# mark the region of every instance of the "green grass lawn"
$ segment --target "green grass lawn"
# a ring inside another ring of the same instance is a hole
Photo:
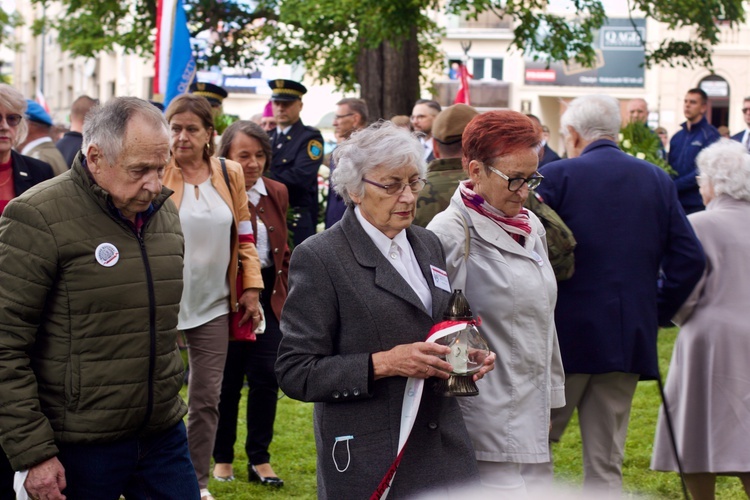
[[[239,438],[236,447],[235,473],[236,481],[229,483],[221,483],[212,479],[208,487],[218,500],[229,500],[273,498],[293,498],[316,499],[315,450],[312,428],[312,405],[298,402],[285,397],[279,401],[274,442],[271,447],[272,461],[275,470],[285,481],[285,486],[278,490],[247,482],[247,462],[243,447],[245,431],[243,417],[238,430]],[[682,496],[679,478],[676,473],[663,473],[649,470],[649,466],[660,399],[656,382],[640,382],[634,398],[627,440],[623,470],[625,491],[639,498],[666,499],[678,499]],[[578,488],[582,482],[582,462],[580,436],[575,415],[561,441],[554,446],[556,480]],[[747,499],[737,478],[718,478],[717,499]],[[661,331],[659,342],[659,354],[662,373],[666,373],[677,331],[677,328]],[[244,406],[239,413],[244,415]]]

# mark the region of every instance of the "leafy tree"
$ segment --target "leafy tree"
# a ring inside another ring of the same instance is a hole
[[[100,51],[112,51],[117,45],[127,52],[147,57],[153,55],[156,29],[157,0],[61,0],[62,12],[58,18],[37,19],[33,26],[35,34],[41,33],[42,29],[55,29],[58,33],[58,42],[62,48],[76,56],[93,57]],[[193,38],[204,32],[210,32],[206,46],[197,50],[200,68],[218,65],[244,67],[251,66],[259,55],[253,48],[253,42],[263,39],[267,34],[262,29],[264,19],[276,17],[274,11],[259,4],[253,5],[245,2],[214,0],[184,0],[189,19],[189,29]],[[31,0],[41,6],[50,0]]]
[[[0,46],[7,47],[14,51],[20,50],[20,44],[16,43],[13,38],[13,32],[15,28],[20,26],[24,23],[21,17],[17,12],[10,13],[1,8],[0,9]],[[5,75],[0,75],[0,82],[5,83],[10,83]],[[0,66],[6,62],[0,60]]]
[[[210,32],[199,52],[200,66],[223,65],[251,68],[259,55],[258,48],[268,47],[273,58],[290,63],[302,63],[318,81],[331,80],[341,89],[352,90],[358,86],[374,117],[409,113],[413,102],[418,97],[421,71],[439,64],[441,57],[436,48],[441,31],[430,15],[436,11],[473,18],[488,10],[514,22],[513,46],[549,61],[574,61],[588,66],[594,62],[593,33],[607,20],[601,0],[572,0],[574,16],[563,18],[547,11],[548,0],[316,0],[185,0],[192,34]],[[61,46],[77,55],[92,56],[100,50],[110,50],[116,44],[131,52],[146,55],[152,52],[156,21],[156,0],[59,0],[65,10],[59,19],[45,21],[58,30]],[[666,39],[646,47],[646,65],[662,64],[688,66],[694,63],[711,68],[711,47],[718,43],[719,21],[734,27],[745,20],[742,0],[627,0],[631,11],[642,11],[648,18],[665,23],[671,28],[691,27],[693,34],[688,40]],[[31,0],[38,4],[48,0]]]
[[[368,101],[372,115],[389,117],[395,114],[408,114],[419,91],[419,76],[411,70],[432,66],[440,59],[434,48],[441,32],[429,15],[431,10],[443,9],[446,13],[475,19],[483,12],[492,11],[499,17],[512,19],[514,27],[513,47],[550,61],[575,61],[585,66],[592,66],[596,56],[593,48],[594,32],[604,24],[606,17],[601,0],[573,0],[575,13],[572,19],[547,12],[548,0],[374,0],[284,0],[280,4],[279,21],[285,23],[273,36],[271,54],[279,60],[304,63],[320,81],[333,80],[339,87],[350,90],[359,82],[362,97]],[[690,26],[696,34],[687,41],[667,39],[654,48],[646,47],[646,65],[663,64],[688,66],[693,62],[711,68],[711,47],[718,43],[719,28],[715,21],[722,20],[733,26],[744,21],[743,0],[628,0],[630,11],[639,10],[652,19],[666,23],[672,30]]]
[[[389,118],[395,114],[409,114],[414,101],[418,98],[421,70],[434,65],[441,58],[436,48],[440,31],[438,27],[426,14],[426,9],[438,7],[436,0],[321,0],[314,2],[303,0],[285,0],[279,4],[279,24],[271,42],[271,56],[281,61],[304,63],[320,81],[332,80],[340,88],[351,91],[359,84],[361,96],[368,102],[370,116]]]

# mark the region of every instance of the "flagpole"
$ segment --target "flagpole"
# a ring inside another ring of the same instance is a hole
[[[42,36],[41,45],[40,70],[39,74],[38,83],[37,87],[43,96],[44,93],[44,88],[45,58],[45,52],[46,24],[46,3],[42,3],[42,25],[41,38]]]

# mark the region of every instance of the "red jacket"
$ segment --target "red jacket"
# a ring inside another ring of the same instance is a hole
[[[287,296],[288,286],[288,274],[290,258],[290,250],[287,243],[288,235],[286,220],[287,209],[289,204],[287,187],[283,184],[265,177],[263,179],[268,195],[260,198],[257,206],[249,205],[250,216],[253,227],[254,234],[257,234],[256,216],[260,218],[266,226],[274,265],[276,270],[276,279],[273,287],[271,301],[272,308],[278,320],[280,320],[282,308]]]

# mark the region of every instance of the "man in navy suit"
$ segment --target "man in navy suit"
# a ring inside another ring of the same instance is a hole
[[[619,102],[610,96],[592,95],[574,99],[561,119],[561,127],[569,159],[559,160],[539,169],[545,179],[536,190],[570,227],[577,241],[574,276],[560,283],[555,318],[566,378],[566,407],[552,411],[551,441],[559,440],[574,410],[578,409],[583,443],[584,465],[584,487],[605,495],[619,495],[622,484],[621,468],[630,409],[637,381],[658,378],[656,342],[658,325],[667,323],[691,292],[704,270],[704,255],[680,205],[674,184],[668,175],[654,165],[628,155],[619,149],[616,142],[621,122]]]
[[[700,87],[688,90],[684,99],[683,108],[686,121],[681,124],[681,129],[671,138],[668,159],[668,164],[678,173],[674,181],[677,188],[679,198],[684,210],[688,214],[705,209],[696,180],[697,170],[695,159],[702,150],[720,138],[718,130],[708,122],[705,116],[708,106],[708,96]]]
[[[271,98],[274,117],[278,125],[270,134],[272,146],[271,166],[266,175],[270,178],[285,184],[288,190],[291,216],[288,220],[288,229],[293,238],[294,247],[298,245],[307,238],[315,234],[318,217],[318,188],[317,175],[323,156],[323,139],[320,131],[312,127],[304,125],[299,116],[303,106],[301,98],[307,91],[306,87],[295,81],[278,79],[268,82],[273,92]]]
[[[732,136],[731,139],[732,139],[741,143],[750,151],[750,97],[746,97],[743,101],[743,105],[742,110],[744,120],[746,124],[746,129],[739,133]]]

